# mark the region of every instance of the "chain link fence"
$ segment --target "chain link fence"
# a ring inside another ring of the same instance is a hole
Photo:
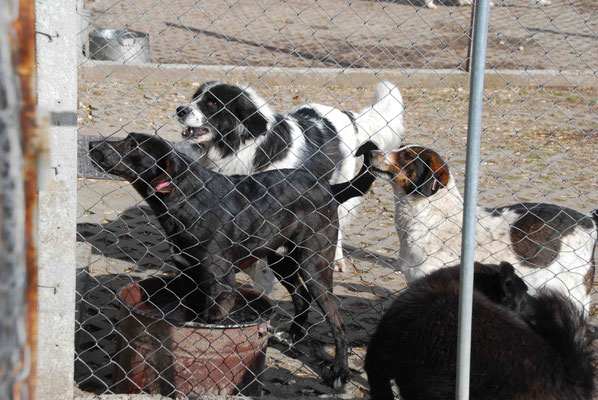
[[[348,379],[341,397],[365,399],[370,391],[363,363],[370,339],[397,294],[422,275],[458,263],[461,247],[462,196],[468,98],[466,67],[470,35],[471,8],[440,4],[434,9],[409,1],[239,1],[87,0],[82,7],[79,113],[78,250],[75,379],[79,390],[98,394],[150,392],[180,398],[209,394],[269,395],[274,398],[335,395],[339,380]],[[598,142],[596,71],[596,4],[587,0],[542,2],[516,0],[494,2],[489,30],[476,260],[487,263],[511,262],[533,292],[544,285],[564,293],[591,316],[598,221],[592,211],[598,204],[595,149]],[[359,195],[338,206],[335,200],[352,194]],[[304,166],[308,173],[279,171]],[[116,63],[93,59],[120,56]]]

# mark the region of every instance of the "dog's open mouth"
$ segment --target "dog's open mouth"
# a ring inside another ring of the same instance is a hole
[[[210,133],[209,129],[205,127],[188,127],[190,126],[183,128],[182,136],[186,139],[190,139],[199,138],[199,137],[204,136]]]

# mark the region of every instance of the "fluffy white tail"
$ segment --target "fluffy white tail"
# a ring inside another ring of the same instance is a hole
[[[356,121],[358,128],[358,134],[359,146],[368,141],[372,141],[382,150],[390,150],[399,147],[404,137],[404,128],[403,119],[404,109],[402,96],[397,86],[390,82],[386,81],[382,81],[377,85],[373,104],[366,108],[356,115]]]

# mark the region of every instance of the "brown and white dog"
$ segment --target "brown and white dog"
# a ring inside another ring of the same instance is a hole
[[[561,291],[574,300],[588,312],[590,303],[590,291],[593,282],[597,253],[598,210],[593,211],[591,216],[565,207],[542,203],[520,203],[496,208],[479,207],[477,211],[478,220],[477,233],[476,261],[490,263],[505,261],[514,265],[518,273],[533,290],[546,286]],[[460,255],[463,206],[463,200],[445,161],[434,150],[416,145],[409,145],[390,152],[373,151],[372,167],[377,175],[390,178],[395,196],[395,222],[400,241],[399,255],[401,268],[409,281],[458,262]]]

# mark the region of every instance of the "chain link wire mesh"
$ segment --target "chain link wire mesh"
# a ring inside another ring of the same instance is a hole
[[[22,167],[22,156],[20,143],[21,133],[19,120],[21,95],[18,90],[16,72],[13,65],[11,42],[7,39],[14,34],[11,24],[16,20],[17,8],[15,2],[5,2],[0,5],[0,310],[2,317],[0,321],[0,397],[8,399],[29,399],[28,386],[30,350],[27,341],[25,294],[27,285],[25,269],[24,230],[24,203]]]
[[[180,398],[207,391],[224,394],[261,392],[276,398],[329,395],[335,391],[324,382],[336,346],[327,314],[314,301],[310,306],[306,337],[289,348],[287,335],[295,310],[289,292],[277,282],[266,298],[247,288],[239,307],[272,309],[268,322],[224,328],[205,325],[205,321],[182,325],[187,298],[198,289],[188,283],[156,290],[180,271],[188,260],[172,256],[184,249],[174,243],[151,208],[131,184],[99,170],[88,154],[90,140],[118,141],[131,132],[146,132],[177,143],[184,142],[176,107],[194,105],[192,95],[203,83],[215,80],[252,87],[263,100],[258,109],[284,113],[311,102],[357,114],[371,104],[376,84],[387,79],[400,88],[405,130],[396,132],[395,145],[385,148],[386,158],[372,158],[379,175],[372,188],[341,222],[346,269],[334,272],[333,296],[344,324],[350,374],[343,397],[365,398],[369,389],[363,366],[367,345],[384,311],[409,281],[438,268],[458,263],[468,95],[465,70],[470,28],[470,9],[449,4],[405,1],[299,1],[89,0],[82,7],[81,42],[87,56],[81,58],[79,95],[80,159],[78,239],[79,243],[75,375],[80,390],[102,394],[145,391]],[[488,70],[483,136],[477,261],[492,263],[511,261],[531,287],[547,285],[564,292],[593,316],[589,300],[593,287],[598,222],[590,214],[598,205],[595,150],[598,138],[596,112],[596,3],[585,0],[526,1],[496,1],[491,12],[487,58]],[[151,65],[136,65],[140,49],[122,40],[104,44],[106,50],[124,53],[124,64],[96,61],[86,40],[91,30],[124,29],[149,34]],[[233,174],[245,174],[243,146],[221,168]],[[421,174],[431,172],[432,179],[409,195],[411,185],[426,176],[409,175],[417,164]],[[237,288],[255,285],[247,273],[236,274]],[[152,167],[168,172],[160,159],[143,150]],[[255,216],[255,225],[271,222],[269,215]],[[135,145],[120,155],[125,157],[143,146]],[[565,208],[533,205],[529,202],[557,204]],[[239,257],[235,266],[243,270],[247,260]],[[355,129],[348,118],[340,130]],[[223,200],[214,200],[213,210],[221,210]],[[195,228],[185,224],[185,231],[195,234]],[[394,119],[379,115],[388,126]],[[302,277],[305,284],[319,276]],[[334,121],[334,110],[324,116]],[[212,261],[222,254],[207,254]]]

